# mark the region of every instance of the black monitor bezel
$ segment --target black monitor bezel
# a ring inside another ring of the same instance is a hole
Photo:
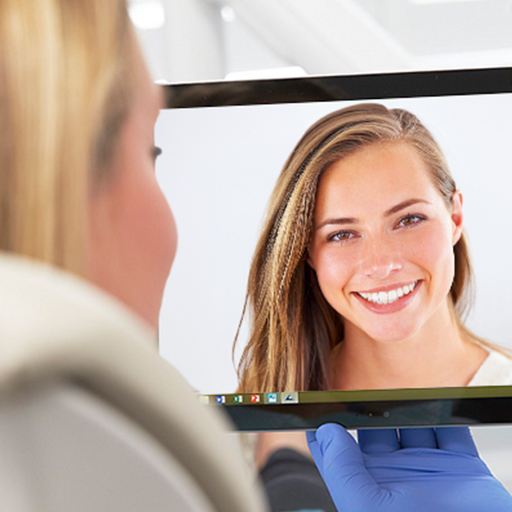
[[[373,100],[395,98],[425,97],[512,93],[512,67],[471,69],[309,77],[278,79],[183,83],[163,85],[165,108],[172,109],[332,101],[345,100]],[[411,395],[405,400],[403,389],[387,390],[385,400],[378,390],[365,391],[359,400],[344,400],[342,391],[337,401],[290,404],[222,405],[237,430],[243,431],[312,429],[328,421],[334,421],[348,428],[415,427],[426,426],[496,424],[512,424],[512,386],[482,386],[476,394],[468,388],[447,388],[421,389],[418,396]]]
[[[497,425],[510,424],[512,420],[512,386],[477,386],[467,387],[400,389],[315,392],[297,392],[297,403],[265,403],[265,393],[259,394],[262,403],[250,403],[248,395],[244,395],[243,404],[233,404],[233,397],[238,395],[222,395],[226,403],[218,404],[215,399],[220,395],[212,395],[208,397],[210,403],[221,407],[238,431],[302,430],[314,429],[327,422],[339,423],[349,429],[364,428],[419,427],[493,424]]]
[[[501,93],[512,92],[512,67],[498,68],[431,71],[357,75],[348,75],[277,79],[184,83],[163,85],[166,108],[189,108],[311,102],[346,100],[372,100],[390,98],[400,98]]]

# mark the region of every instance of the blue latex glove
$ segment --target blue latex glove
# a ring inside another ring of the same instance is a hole
[[[358,432],[359,445],[344,428],[335,424],[325,424],[316,431],[307,433],[308,443],[314,459],[338,510],[345,512],[434,512],[499,512],[512,511],[512,497],[492,474],[480,458],[468,427],[459,427],[404,429],[362,430]]]

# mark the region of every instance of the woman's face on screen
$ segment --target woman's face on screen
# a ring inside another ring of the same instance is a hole
[[[427,166],[413,147],[403,142],[376,144],[363,148],[331,165],[321,177],[317,193],[312,240],[309,250],[309,263],[316,272],[322,293],[331,306],[343,317],[347,330],[351,324],[375,340],[390,341],[406,339],[418,332],[439,309],[448,307],[447,299],[454,275],[454,261],[453,246],[460,237],[462,229],[461,193],[455,193],[451,212],[432,182]]]
[[[171,210],[157,182],[155,171],[154,127],[162,102],[160,91],[152,82],[138,51],[135,60],[137,81],[129,114],[122,128],[113,153],[108,178],[91,199],[89,249],[89,271],[91,280],[99,286],[116,297],[147,322],[152,327],[156,328],[164,288],[174,256],[176,247],[176,230]]]

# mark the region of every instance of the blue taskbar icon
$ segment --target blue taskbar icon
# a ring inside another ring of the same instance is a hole
[[[270,404],[274,404],[278,403],[278,398],[279,394],[277,393],[267,393],[263,396],[265,396],[265,403]]]
[[[223,395],[216,395],[215,400],[216,403],[219,404],[225,404],[226,400],[226,397]]]

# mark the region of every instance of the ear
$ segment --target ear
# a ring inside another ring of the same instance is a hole
[[[462,208],[463,202],[463,194],[459,191],[455,191],[452,197],[452,208],[451,212],[452,230],[452,245],[455,245],[459,240],[462,235],[463,227],[463,212]]]

